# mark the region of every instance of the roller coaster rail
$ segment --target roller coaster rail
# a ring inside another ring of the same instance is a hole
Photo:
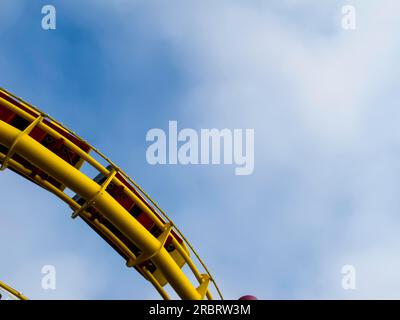
[[[124,258],[128,267],[133,267],[150,282],[164,299],[171,299],[164,287],[169,284],[181,299],[201,300],[205,298],[213,299],[210,288],[212,284],[220,299],[223,299],[220,289],[206,266],[191,244],[163,210],[142,188],[114,163],[90,144],[47,114],[4,89],[0,89],[0,158],[1,170],[9,169],[37,184],[55,195],[67,204],[73,211],[72,218],[80,217]],[[94,179],[82,172],[85,163],[98,171],[98,176]],[[192,253],[200,265],[202,272],[191,258]],[[73,197],[67,194],[68,189],[77,194]],[[188,276],[194,276],[196,284]],[[6,286],[0,282],[1,287]],[[105,162],[104,166],[99,161]],[[92,155],[97,156],[98,161]]]
[[[3,299],[3,295],[6,295],[6,299],[7,298],[11,300],[29,300],[24,295],[13,288],[4,283],[0,281],[0,300]]]

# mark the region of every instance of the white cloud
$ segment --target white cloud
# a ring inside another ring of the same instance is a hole
[[[219,187],[216,203],[202,206],[202,210],[193,210],[191,205],[187,207],[189,232],[206,253],[215,242],[224,249],[216,249],[210,260],[225,285],[237,294],[242,286],[250,285],[261,296],[268,291],[268,298],[281,297],[394,297],[394,286],[385,287],[397,277],[398,264],[396,245],[397,229],[400,225],[396,215],[400,208],[394,196],[399,176],[396,164],[398,133],[391,119],[399,94],[386,88],[397,78],[399,42],[394,36],[400,22],[397,18],[400,7],[395,1],[357,4],[358,28],[354,33],[340,29],[340,5],[329,6],[329,10],[300,10],[310,6],[321,9],[322,5],[313,0],[295,7],[303,16],[293,20],[281,18],[289,9],[275,4],[274,10],[248,2],[221,1],[217,3],[204,2],[176,7],[164,7],[162,25],[165,35],[173,44],[194,84],[192,90],[182,98],[182,110],[189,122],[195,120],[199,126],[239,126],[256,128],[256,161],[255,176],[247,180],[213,177],[214,171],[202,182]],[[344,264],[354,262],[362,272],[359,290],[352,295],[338,288],[342,259]],[[330,32],[324,33],[326,26],[305,29],[298,26],[312,19],[329,26]],[[198,217],[208,211],[207,218],[192,228],[192,215]],[[211,239],[202,239],[204,229],[210,230]],[[370,235],[378,231],[380,242]],[[386,262],[397,266],[385,269]],[[249,270],[258,276],[247,277]],[[232,263],[224,264],[225,259],[232,259]],[[223,231],[224,240],[217,239]]]

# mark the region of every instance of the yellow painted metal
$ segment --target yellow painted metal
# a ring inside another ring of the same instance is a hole
[[[7,164],[9,160],[13,155],[15,152],[15,148],[20,138],[24,135],[26,135],[30,133],[34,128],[37,124],[43,120],[43,118],[44,117],[40,116],[34,120],[27,128],[20,132],[18,136],[13,143],[11,147],[10,147],[5,159],[4,160],[1,165],[0,170],[2,171],[6,169],[7,168]]]
[[[103,224],[96,218],[92,219],[92,214],[86,211],[82,211],[80,214],[81,217],[91,220],[92,226],[104,236],[111,242],[131,260],[133,261],[137,258],[133,252],[117,237]],[[47,190],[55,195],[66,203],[72,208],[76,210],[76,211],[82,208],[78,203],[68,196],[58,188],[57,188],[46,180],[42,179],[40,176],[36,175],[33,179],[33,181],[42,186]],[[17,171],[28,177],[30,176],[31,172],[14,160],[10,159],[9,161],[10,167],[17,169]],[[0,160],[3,161],[6,156],[0,153]],[[147,278],[145,274],[139,269],[137,270],[142,273],[143,276]]]
[[[27,120],[31,123],[24,133],[0,120],[0,143],[10,148],[8,157],[0,152],[0,160],[35,182],[48,190],[70,205],[75,211],[75,215],[79,215],[90,220],[92,226],[129,257],[127,264],[132,266],[150,258],[182,299],[202,299],[205,295],[212,300],[212,296],[207,283],[212,282],[222,300],[223,298],[221,292],[207,268],[192,246],[160,207],[128,176],[110,160],[92,146],[49,116],[1,88],[1,92],[16,100],[36,115],[36,117],[6,100],[0,98],[0,104],[4,105],[10,110]],[[107,169],[86,152],[67,139],[63,139],[66,146],[79,155],[85,161],[96,169],[102,174],[108,177],[107,181],[101,186],[51,152],[26,134],[35,126],[47,132],[57,139],[66,138],[41,120],[46,118],[63,131],[70,134],[89,145],[91,149],[112,166],[112,170]],[[156,238],[135,219],[104,190],[106,185],[112,180],[117,186],[123,186],[123,182],[115,176],[116,170],[124,178],[135,186],[140,193],[154,206],[152,210],[150,204],[127,188],[124,189],[140,208],[153,220],[156,225],[164,231],[160,237]],[[39,176],[35,175],[10,157],[11,152],[15,152],[84,198],[87,202],[82,206],[69,197],[61,190]],[[173,227],[185,242],[181,244],[172,236],[173,243],[180,255],[188,265],[201,286],[197,288],[190,282],[177,263],[165,249],[163,245]],[[98,210],[116,227],[142,250],[142,254],[137,258],[122,241],[96,219],[91,219],[91,214],[84,210],[93,205]],[[156,288],[164,299],[170,298],[153,274],[144,267],[138,269]],[[206,276],[201,274],[191,259],[186,245],[187,244],[206,271]],[[166,222],[156,215],[154,209],[168,221]]]
[[[13,145],[14,141],[19,137],[19,142],[15,146],[15,150],[19,155],[28,160],[37,167],[46,172],[72,190],[86,199],[91,199],[95,196],[98,196],[94,206],[114,225],[129,239],[145,252],[153,252],[159,250],[158,254],[153,257],[154,264],[160,269],[168,281],[182,299],[191,299],[196,300],[201,298],[200,294],[196,290],[182,271],[176,264],[163,246],[160,250],[160,242],[141,224],[135,219],[112,197],[107,193],[100,193],[101,187],[94,181],[50,151],[45,147],[28,135],[24,135],[20,136],[20,131],[7,123],[0,121],[0,143],[9,148]]]
[[[16,297],[21,300],[28,300],[28,298],[26,297],[21,293],[4,283],[0,281],[0,288],[1,288],[10,293]]]
[[[107,169],[87,153],[77,146],[68,140],[64,140],[65,145],[85,160],[102,174],[106,176],[110,174],[109,170]],[[135,194],[131,190],[127,189],[125,190],[128,194],[140,207],[144,211],[151,217],[158,227],[162,228],[164,224],[144,202]],[[27,120],[31,122],[35,121],[35,117],[25,112],[7,101],[0,99],[0,103],[6,106],[10,110]],[[37,126],[37,127],[49,133],[56,138],[60,139],[64,137],[58,132],[41,122]],[[133,181],[119,168],[111,161],[100,153],[96,149],[91,146],[91,148],[99,154],[102,158],[108,162],[121,174],[129,181],[133,183],[137,187],[139,186]],[[123,186],[122,182],[115,178],[116,186]],[[44,114],[37,110],[30,108],[39,116]],[[57,125],[65,131],[76,136],[73,132]],[[55,120],[46,115],[47,118],[51,119],[53,124],[58,124]],[[5,92],[13,97],[12,95],[3,89],[0,89],[0,91]],[[169,222],[172,221],[162,212]],[[146,194],[140,188],[141,193]],[[23,104],[28,107],[30,105]],[[179,234],[181,234],[179,230],[177,229]]]
[[[200,295],[202,300],[205,297],[208,290],[208,287],[210,282],[210,278],[208,274],[203,274],[201,277],[201,283],[199,287],[198,286],[197,290]]]
[[[112,170],[106,180],[102,185],[99,191],[89,200],[82,206],[72,214],[72,218],[75,218],[80,215],[83,211],[92,206],[94,206],[97,200],[100,196],[106,192],[106,190],[107,186],[111,183],[117,172],[116,170]]]
[[[177,249],[182,256],[183,256],[189,267],[201,285],[203,278],[203,277],[198,270],[193,262],[190,258],[185,250],[179,244],[177,240],[175,239],[173,239],[173,243],[177,248]],[[208,290],[207,289],[206,295],[209,300],[212,300],[213,298],[210,291]],[[209,273],[208,272],[209,279],[212,281],[214,281],[211,277]]]
[[[152,252],[145,252],[141,255],[135,259],[128,260],[127,265],[129,267],[137,266],[138,265],[150,259],[151,259],[159,253],[164,246],[167,239],[172,229],[172,225],[168,223],[166,224],[162,233],[158,238],[159,242],[159,246],[158,249]]]
[[[158,282],[155,278],[151,273],[152,272],[148,271],[146,267],[144,267],[144,271],[146,276],[148,277],[149,281],[153,284],[156,289],[160,294],[163,298],[165,300],[170,300],[170,298],[169,296],[163,288]]]

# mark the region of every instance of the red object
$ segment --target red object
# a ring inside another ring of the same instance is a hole
[[[240,297],[239,300],[258,300],[255,296],[251,295],[247,295]]]

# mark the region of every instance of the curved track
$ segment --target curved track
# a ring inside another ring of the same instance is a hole
[[[128,267],[133,267],[154,286],[164,299],[170,299],[165,287],[168,283],[181,299],[212,299],[210,287],[212,284],[222,300],[222,295],[209,271],[187,240],[171,220],[145,192],[116,165],[80,137],[38,109],[3,89],[0,89],[0,162],[2,171],[7,168],[49,191],[65,202],[73,211],[72,217],[82,219],[124,258]],[[88,171],[98,173],[95,177],[89,176]],[[192,256],[196,258],[194,263]]]
[[[27,298],[21,293],[4,283],[0,281],[0,300],[27,300]]]

